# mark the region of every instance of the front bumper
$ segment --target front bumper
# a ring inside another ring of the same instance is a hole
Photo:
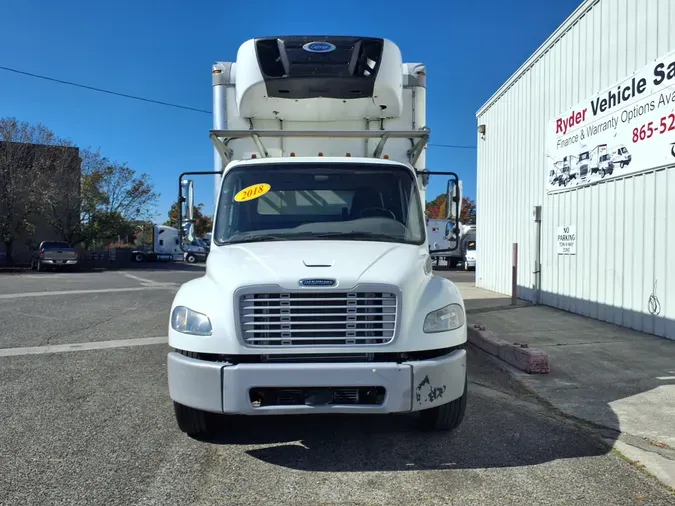
[[[197,409],[217,413],[255,415],[343,413],[392,413],[418,411],[451,402],[463,395],[466,379],[466,350],[458,349],[446,355],[433,359],[398,363],[394,362],[350,363],[254,363],[231,365],[226,363],[205,361],[187,357],[177,352],[169,352],[167,360],[168,384],[171,399],[180,404]],[[250,398],[251,389],[272,388],[301,389],[326,387],[356,388],[363,387],[380,387],[385,389],[383,400],[377,404],[313,404],[276,405],[255,407]]]

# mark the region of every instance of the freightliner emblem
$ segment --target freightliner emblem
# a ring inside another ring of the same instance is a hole
[[[298,282],[302,286],[332,286],[336,285],[336,280],[332,279],[303,279]]]

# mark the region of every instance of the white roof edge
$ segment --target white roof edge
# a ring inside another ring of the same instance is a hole
[[[584,0],[572,13],[539,47],[511,76],[479,109],[476,113],[476,118],[478,118],[502,96],[537,60],[557,42],[572,25],[596,4],[601,0]]]

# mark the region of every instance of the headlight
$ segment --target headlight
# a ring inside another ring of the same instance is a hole
[[[426,316],[423,327],[423,331],[426,333],[434,333],[454,330],[460,327],[464,324],[464,312],[461,306],[457,304],[451,304],[439,309],[431,312]]]
[[[207,336],[212,334],[212,328],[210,320],[206,315],[193,311],[186,307],[178,306],[173,309],[171,320],[171,326],[173,330],[182,333],[203,336]]]

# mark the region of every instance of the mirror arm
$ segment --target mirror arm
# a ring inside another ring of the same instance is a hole
[[[222,174],[223,170],[219,171],[190,171],[181,173],[179,177],[178,212],[179,214],[178,227],[180,243],[180,247],[182,251],[186,251],[183,246],[184,240],[182,206],[187,200],[183,195],[182,189],[183,185],[182,184],[185,176],[196,175],[211,175]],[[194,221],[193,210],[190,210],[190,220]],[[193,192],[193,187],[191,187],[189,191]],[[192,193],[193,197],[194,193]]]

